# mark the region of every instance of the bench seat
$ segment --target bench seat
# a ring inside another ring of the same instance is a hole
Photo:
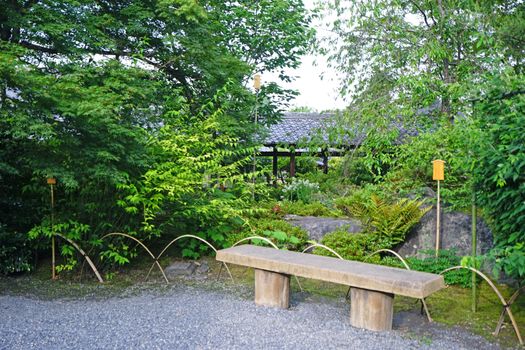
[[[289,276],[292,275],[351,286],[351,324],[363,328],[378,330],[387,330],[391,328],[393,309],[393,295],[401,295],[421,299],[445,287],[443,276],[429,273],[414,271],[328,257],[250,245],[243,245],[217,251],[217,261],[255,268],[255,294],[256,303],[260,304],[287,308],[289,303]]]

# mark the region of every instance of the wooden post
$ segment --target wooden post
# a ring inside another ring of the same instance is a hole
[[[255,304],[283,308],[289,308],[290,281],[290,276],[288,275],[277,273],[259,269],[255,269]]]
[[[472,232],[472,262],[475,263],[477,254],[477,232],[476,234],[477,218],[475,199],[476,200],[475,192],[473,189],[472,194],[472,224],[471,228]],[[477,293],[476,288],[477,290],[476,279],[476,273],[472,270],[472,311],[475,312],[477,311]],[[477,265],[472,267],[477,268]]]
[[[350,322],[352,326],[377,331],[388,331],[392,329],[393,311],[393,304],[394,296],[393,294],[352,287],[351,288],[351,309]]]
[[[291,177],[295,177],[296,166],[295,157],[295,147],[293,147],[290,151],[290,175]]]
[[[326,149],[324,149],[323,152],[323,173],[326,174],[328,173],[328,153]]]
[[[56,179],[51,177],[47,179],[48,186],[49,185],[50,185],[51,215],[51,229],[52,233],[51,240],[52,268],[52,279],[54,280],[57,278],[56,273],[56,260],[55,256],[56,254],[55,250],[56,241],[55,243],[54,221],[54,186],[56,183]]]
[[[272,164],[272,168],[273,178],[274,176],[273,183],[275,187],[277,183],[278,165],[278,161],[277,148],[275,147],[273,147]]]

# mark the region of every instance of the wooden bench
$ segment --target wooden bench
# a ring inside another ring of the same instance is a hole
[[[322,256],[281,250],[250,245],[243,245],[217,251],[217,261],[255,268],[255,304],[285,308],[289,308],[290,275],[347,285],[351,287],[351,299],[350,322],[352,326],[379,331],[392,329],[393,307],[394,294],[421,299],[445,287],[443,276],[428,273],[413,271]]]

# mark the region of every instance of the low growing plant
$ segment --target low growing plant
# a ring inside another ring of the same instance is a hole
[[[341,255],[344,259],[377,263],[380,261],[380,257],[376,255],[369,257],[370,254],[380,249],[388,248],[390,243],[374,233],[349,233],[343,228],[340,229],[326,235],[325,235],[321,241],[322,244],[331,248]],[[333,256],[333,254],[322,248],[318,247],[314,249],[314,254],[329,256]]]
[[[226,246],[231,246],[240,240],[247,237],[254,236],[261,236],[269,239],[280,248],[292,250],[301,250],[308,240],[308,234],[302,229],[292,225],[284,220],[276,219],[260,218],[262,219],[252,219],[247,221],[246,224],[247,229],[241,232],[228,235],[226,241]],[[254,244],[267,245],[261,241],[253,240],[250,243]]]
[[[303,216],[333,217],[338,217],[342,215],[338,210],[334,210],[329,208],[320,202],[317,201],[309,203],[304,203],[301,201],[283,201],[278,203],[280,211],[283,215],[288,214]]]
[[[448,268],[461,265],[462,261],[462,257],[458,257],[455,250],[440,250],[436,258],[434,250],[424,250],[420,252],[423,256],[423,258],[411,257],[406,258],[405,260],[411,269],[413,270],[438,274]],[[464,269],[459,269],[457,270],[453,270],[444,274],[445,282],[450,285],[458,285],[465,288],[471,287],[472,283],[471,271]],[[386,265],[402,268],[405,266],[396,258],[391,256],[385,256],[381,262]]]
[[[314,194],[319,191],[319,184],[311,182],[306,179],[299,179],[294,177],[289,183],[284,186],[283,191],[285,198],[291,201],[301,201],[304,203],[310,203]]]
[[[430,210],[430,207],[422,209],[423,201],[403,199],[393,202],[387,201],[373,194],[370,198],[360,198],[355,196],[338,200],[336,203],[343,211],[360,220],[364,226],[363,232],[374,233],[383,239],[387,240],[391,247],[404,241],[406,235],[414,225],[418,223],[424,214]]]

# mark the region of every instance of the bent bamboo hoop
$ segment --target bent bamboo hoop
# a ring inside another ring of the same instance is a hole
[[[132,239],[144,248],[152,258],[154,260],[154,264],[156,264],[161,272],[167,284],[169,284],[169,282],[162,268],[155,257],[151,252],[146,246],[146,245],[136,238],[130,235],[124,233],[114,232],[115,233],[111,233],[104,235],[106,236],[101,237],[101,239],[104,239],[110,236],[121,236]]]
[[[85,259],[88,263],[92,269],[100,283],[104,282],[101,276],[96,268],[94,264],[88,255],[73,241],[59,233],[55,233],[55,235],[65,240],[69,243],[76,249],[80,252],[80,253]]]
[[[204,239],[200,237],[194,235],[188,234],[184,235],[182,235],[174,239],[169,243],[166,246],[157,257],[156,259],[157,263],[158,261],[167,249],[174,243],[179,240],[183,238],[191,238],[196,239],[206,244],[216,253],[217,253],[217,249],[207,241]],[[229,275],[233,282],[233,278],[231,273],[227,265],[223,262],[221,265],[221,269],[222,269],[222,265],[224,265]],[[150,268],[146,277],[146,281],[147,280],[154,266],[154,263]]]
[[[330,252],[338,258],[342,260],[344,260],[341,255],[331,248],[325,245],[317,243],[314,243],[310,245],[303,250],[302,253],[304,253],[308,250],[315,247],[319,247],[324,249]]]
[[[452,270],[463,269],[467,269],[477,274],[485,280],[493,290],[500,300],[503,306],[504,310],[508,315],[510,319],[520,344],[523,345],[523,340],[517,324],[510,308],[500,292],[491,280],[484,274],[480,271],[471,267],[463,266],[456,266],[443,270],[440,274],[446,273]]]
[[[497,326],[493,334],[496,336],[498,335],[500,331],[504,321],[505,311],[508,306],[510,308],[522,291],[525,291],[525,286],[522,286],[522,287],[515,291],[515,292],[510,298],[505,306],[503,306]]]
[[[388,249],[379,249],[366,257],[365,260],[367,260],[372,256],[378,253],[382,252],[386,252],[392,254],[398,258],[403,264],[407,270],[411,270],[409,266],[403,258],[396,252],[392,250]],[[433,322],[429,312],[428,307],[424,298],[418,300],[422,301],[421,302],[426,315],[429,322]],[[347,293],[347,297],[348,299],[348,294],[350,290]]]

